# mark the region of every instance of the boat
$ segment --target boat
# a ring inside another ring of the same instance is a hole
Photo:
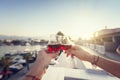
[[[25,67],[23,65],[19,63],[14,63],[16,64],[13,64],[9,66],[9,70],[13,71],[13,73],[15,73],[19,71]]]

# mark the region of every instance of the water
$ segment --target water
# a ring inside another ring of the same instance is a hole
[[[36,51],[41,50],[39,49],[43,46],[37,45],[33,46],[0,46],[0,57],[4,55],[5,53],[10,52],[20,51],[29,50],[38,50]]]

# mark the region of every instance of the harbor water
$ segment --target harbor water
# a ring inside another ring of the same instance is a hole
[[[0,46],[0,57],[1,57],[6,53],[10,53],[8,52],[12,53],[13,51],[13,53],[17,51],[31,50],[38,50],[36,51],[41,50],[39,49],[44,46],[39,45],[30,46],[32,45],[30,45],[28,46]]]

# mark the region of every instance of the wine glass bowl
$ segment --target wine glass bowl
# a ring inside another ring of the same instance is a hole
[[[67,50],[71,48],[73,46],[69,44],[62,44],[61,47],[62,50]]]
[[[55,53],[59,51],[61,47],[60,44],[48,44],[48,51],[51,53]]]
[[[58,38],[59,36],[54,35],[50,35],[50,37],[47,47],[47,51],[48,49],[49,53],[56,53],[61,49],[60,40],[58,40]]]
[[[65,35],[61,45],[61,49],[63,50],[67,50],[71,48],[72,46],[72,42],[71,42],[69,37],[66,36]]]

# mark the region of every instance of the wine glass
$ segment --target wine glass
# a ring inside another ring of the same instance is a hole
[[[61,44],[61,49],[64,51],[70,49],[74,44],[70,37],[68,36],[64,36],[64,37]],[[71,55],[71,57],[69,56],[70,57],[66,56],[69,57],[66,59],[70,59],[69,60],[74,58],[74,55]]]
[[[71,48],[73,44],[73,43],[70,38],[71,37],[65,36],[64,36],[63,40],[60,42],[62,42],[61,45],[61,49],[63,50],[67,50]]]
[[[48,53],[55,53],[59,52],[59,51],[61,48],[61,40],[60,40],[58,35],[50,35],[49,41],[47,47]]]
[[[56,58],[52,59],[50,63],[50,65],[54,65],[58,63],[57,59],[58,57],[59,52],[61,48],[61,43],[60,36],[56,35],[50,35],[49,41],[48,42],[47,49],[48,53],[53,54],[51,53],[56,53],[57,54]]]

